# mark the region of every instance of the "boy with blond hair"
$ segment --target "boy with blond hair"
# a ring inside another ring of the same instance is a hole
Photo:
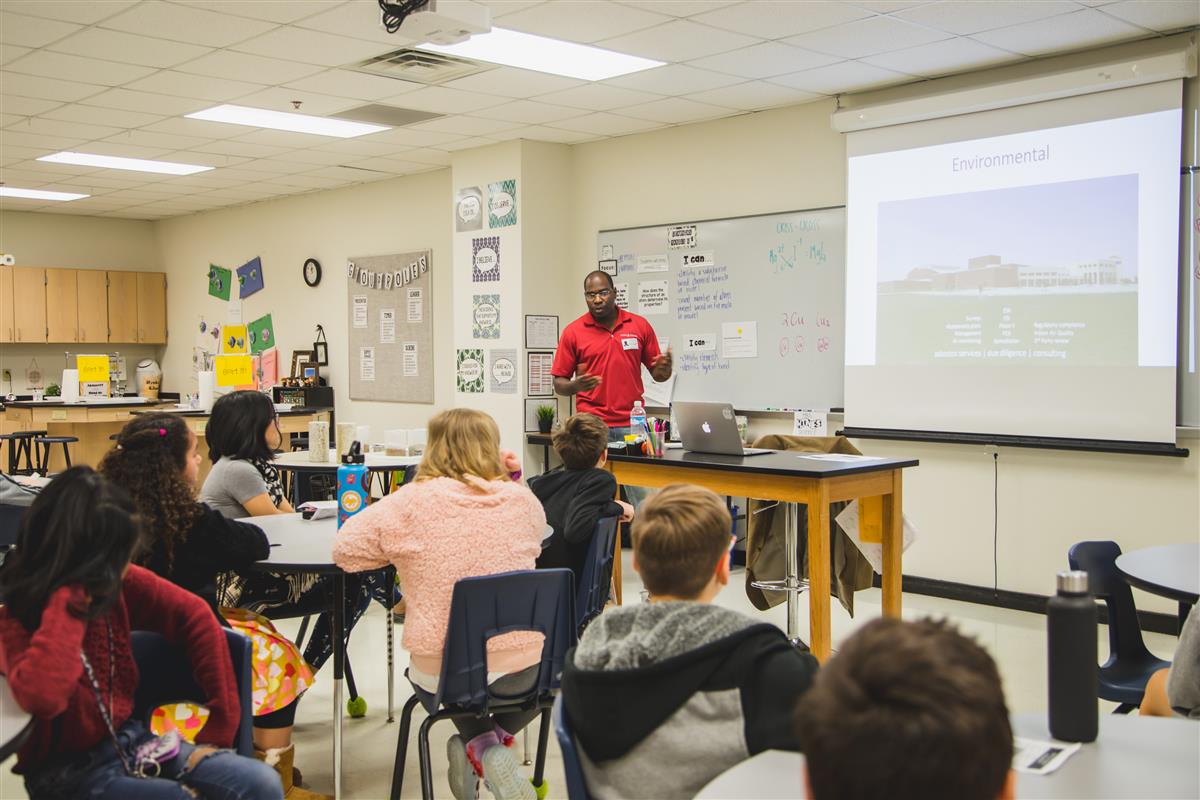
[[[705,488],[678,484],[667,487],[643,504],[633,525],[634,566],[650,595],[647,603],[610,608],[589,626],[565,664],[561,688],[566,715],[577,739],[590,794],[598,798],[692,798],[708,781],[737,763],[766,749],[798,750],[792,719],[796,700],[810,686],[818,664],[812,656],[795,648],[778,627],[710,603],[728,582],[731,518],[721,498]]]

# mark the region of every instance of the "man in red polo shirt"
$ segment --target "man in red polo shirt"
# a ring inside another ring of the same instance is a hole
[[[622,441],[629,428],[630,415],[634,402],[642,399],[644,391],[640,366],[645,365],[657,383],[669,380],[672,370],[671,350],[661,353],[653,327],[646,319],[617,306],[615,289],[611,276],[603,271],[593,271],[585,278],[584,287],[588,312],[567,326],[559,342],[552,368],[555,392],[565,396],[576,395],[576,411],[591,413],[599,417],[609,426],[609,441]]]

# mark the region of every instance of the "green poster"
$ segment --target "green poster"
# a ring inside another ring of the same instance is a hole
[[[216,265],[210,264],[208,271],[208,294],[223,301],[228,301],[231,295],[232,275],[231,270],[220,267]]]
[[[248,331],[251,353],[256,354],[275,346],[275,336],[271,313],[251,322],[248,327]]]
[[[482,349],[458,349],[457,354],[457,391],[467,393],[484,393],[484,358]]]

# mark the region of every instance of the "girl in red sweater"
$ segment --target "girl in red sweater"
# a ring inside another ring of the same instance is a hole
[[[0,569],[0,588],[6,604],[0,611],[0,667],[18,704],[34,717],[32,733],[20,751],[15,771],[23,775],[31,798],[126,800],[199,797],[277,800],[283,796],[279,780],[272,768],[224,749],[231,744],[241,713],[225,635],[205,601],[130,563],[140,545],[141,531],[129,495],[84,466],[61,473],[40,495],[24,517],[15,548]],[[130,631],[153,630],[185,648],[211,714],[195,745],[150,735],[142,721],[131,716],[138,673],[131,649]]]

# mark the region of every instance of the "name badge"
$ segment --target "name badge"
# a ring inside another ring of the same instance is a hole
[[[637,338],[631,337],[622,338],[622,344],[623,350],[636,350],[638,347],[638,342]]]

